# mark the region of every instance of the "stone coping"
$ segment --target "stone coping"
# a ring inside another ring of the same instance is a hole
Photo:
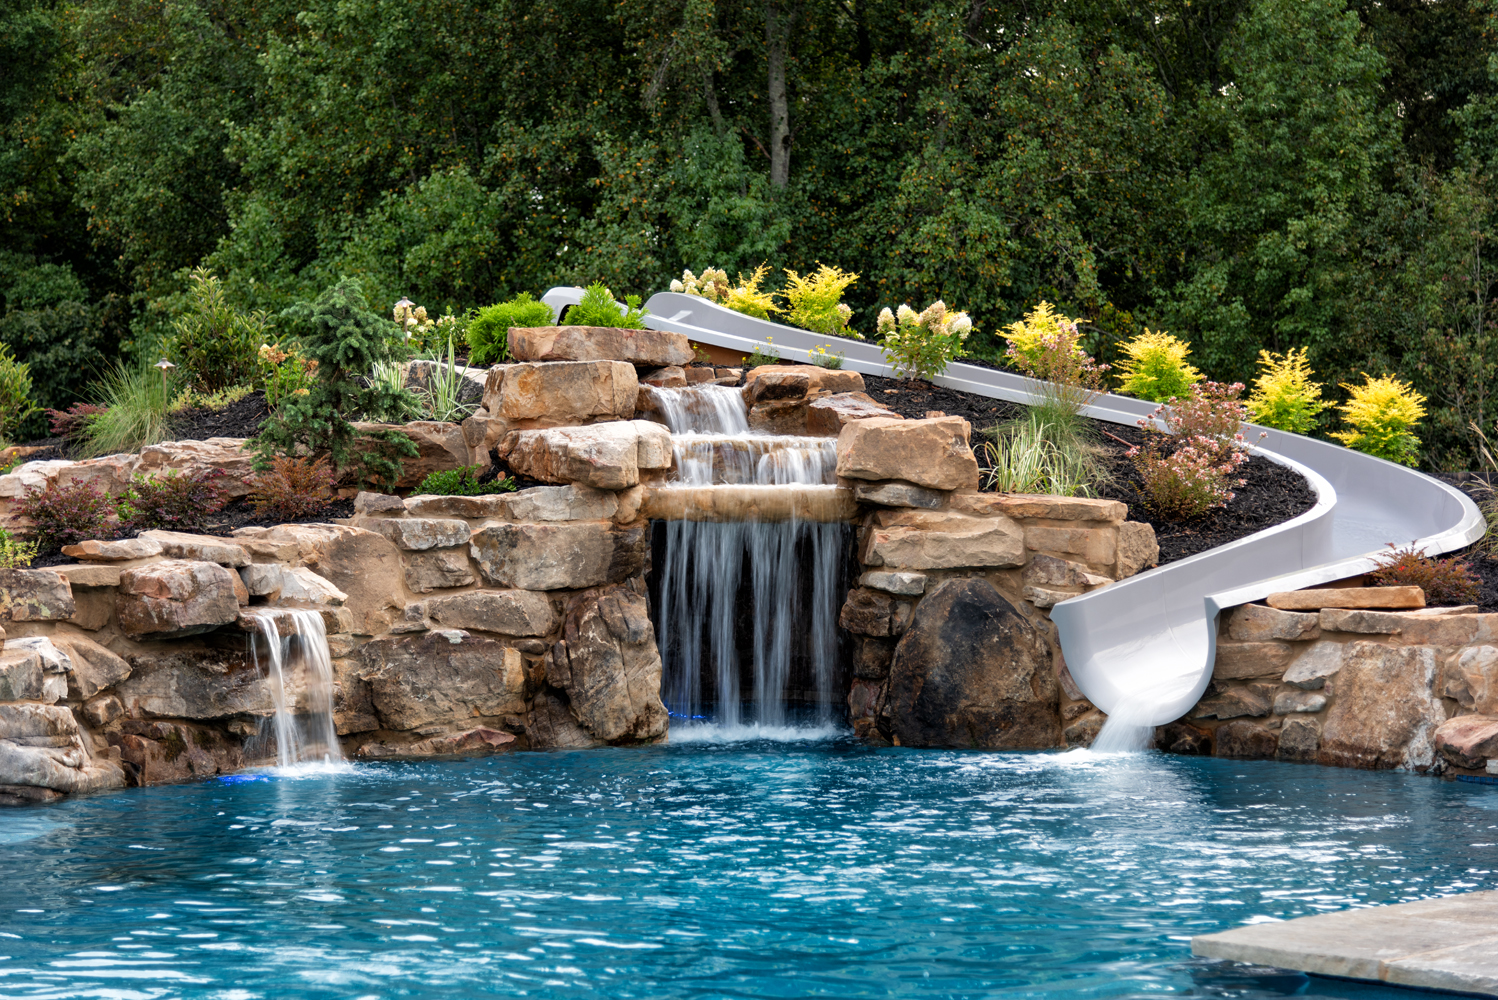
[[[1192,955],[1274,966],[1314,974],[1410,987],[1498,997],[1498,891],[1485,891],[1417,902],[1343,911],[1236,928],[1192,939]]]

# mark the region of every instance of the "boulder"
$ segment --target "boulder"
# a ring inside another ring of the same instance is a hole
[[[1478,645],[1461,650],[1454,665],[1453,675],[1448,679],[1442,694],[1455,699],[1466,710],[1484,714],[1498,715],[1498,649],[1490,645]]]
[[[676,365],[653,369],[639,378],[640,384],[660,388],[684,388],[689,384],[684,370]],[[637,410],[641,409],[637,399]]]
[[[851,393],[863,393],[866,388],[861,374],[852,370],[829,369],[811,365],[762,365],[750,370],[744,378],[745,398],[751,404],[766,401],[790,399],[803,399],[824,394]]]
[[[639,539],[616,531],[609,521],[579,521],[575,522],[531,524],[487,524],[472,536],[471,553],[485,582],[501,587],[539,591],[588,588],[611,582],[610,575],[616,561],[616,549],[638,547]]]
[[[1397,636],[1400,645],[1462,646],[1476,639],[1484,615],[1470,614],[1452,615],[1442,613],[1442,608],[1402,612],[1393,611],[1327,609],[1320,612],[1320,627],[1325,632],[1342,632]]]
[[[160,543],[148,537],[138,537],[130,539],[108,540],[86,540],[79,543],[62,547],[63,555],[80,560],[96,562],[113,562],[149,558],[161,555],[163,550]]]
[[[680,366],[690,364],[696,358],[688,338],[682,334],[664,331],[578,326],[551,326],[511,329],[508,342],[511,354],[519,362],[624,362],[643,367]]]
[[[551,632],[557,623],[557,616],[546,594],[523,590],[480,590],[431,599],[425,602],[425,612],[430,619],[444,627],[494,632],[516,637],[543,636]]]
[[[162,530],[153,530],[140,533],[140,538],[158,544],[163,555],[171,559],[213,562],[223,566],[235,568],[250,565],[250,556],[242,546],[229,540],[218,537]]]
[[[179,560],[167,560],[123,570],[115,611],[122,630],[132,638],[180,637],[206,632],[237,619],[239,612],[232,571],[214,562]]]
[[[68,656],[70,663],[67,680],[68,696],[75,700],[86,700],[128,678],[132,669],[124,659],[105,647],[87,637],[72,635],[54,635],[53,644]]]
[[[858,502],[880,506],[909,508],[938,509],[944,505],[946,492],[929,489],[904,482],[895,481],[875,484],[856,483],[853,488],[854,497]]]
[[[873,637],[857,637],[855,641],[854,654],[852,662],[854,677],[874,681],[882,680],[888,677],[896,643],[889,639]]]
[[[1276,753],[1277,759],[1301,762],[1314,762],[1318,752],[1321,734],[1320,724],[1315,719],[1286,719],[1280,730]]]
[[[592,737],[608,743],[658,740],[667,733],[668,714],[660,698],[662,666],[645,598],[628,588],[616,585],[585,591],[569,600],[561,638],[545,656],[545,674],[549,684],[566,692],[573,717]]]
[[[486,410],[481,410],[464,418],[460,425],[461,430],[470,455],[470,463],[486,467],[491,464],[491,452],[509,429],[508,422],[488,415]]]
[[[573,484],[565,486],[534,487],[504,496],[504,516],[512,520],[545,522],[612,519],[620,506],[615,492],[593,488],[583,485]],[[659,459],[652,450],[652,456]]]
[[[1272,685],[1249,685],[1228,688],[1200,701],[1190,714],[1192,718],[1207,718],[1230,719],[1248,717],[1263,717],[1271,713],[1271,702],[1268,692],[1272,690]]]
[[[62,471],[76,464],[67,460],[40,460],[26,462],[4,475],[0,475],[0,499],[19,499],[25,496],[29,491],[45,489],[49,482],[55,481]]]
[[[7,643],[5,647],[0,649],[0,702],[41,701],[52,703],[59,700],[55,691],[48,693],[43,662],[38,652],[30,648]]]
[[[453,723],[471,727],[473,719],[525,713],[525,676],[520,652],[493,639],[471,636],[458,630],[442,630],[411,636],[392,636],[373,640],[359,647],[360,675],[369,685],[375,710],[385,728],[401,731],[437,723]]]
[[[262,673],[248,655],[242,652],[184,644],[174,644],[167,649],[129,654],[126,658],[130,668],[130,677],[116,683],[114,690],[125,710],[133,717],[215,720],[240,715],[268,716],[274,713],[274,704]]]
[[[330,582],[308,568],[269,563],[249,565],[240,570],[240,577],[248,593],[255,596],[265,596],[271,604],[291,601],[318,605],[343,606],[349,599],[347,594],[337,589]]]
[[[895,600],[887,593],[862,587],[851,589],[840,613],[838,626],[856,635],[880,637],[890,637],[902,635],[910,621],[912,605],[908,602]]]
[[[125,453],[82,460],[59,470],[56,478],[59,486],[86,483],[105,495],[118,496],[128,488],[139,463],[138,455]]]
[[[1354,642],[1347,646],[1342,667],[1336,678],[1336,696],[1326,714],[1317,761],[1330,766],[1423,770],[1434,761],[1433,732],[1445,718],[1445,711],[1432,688],[1436,670],[1435,651],[1429,647],[1391,647],[1375,642]]]
[[[1128,578],[1147,568],[1158,565],[1159,545],[1152,526],[1142,522],[1124,521],[1118,525],[1116,544],[1117,557],[1113,576],[1119,580]]]
[[[564,693],[553,689],[546,689],[536,694],[527,721],[527,737],[529,745],[534,749],[593,747],[602,744],[582,728],[568,706]]]
[[[511,749],[516,738],[509,733],[485,727],[478,727],[453,734],[432,737],[409,743],[370,742],[360,747],[355,756],[372,759],[394,759],[448,756],[485,756]]]
[[[105,694],[91,699],[82,706],[82,713],[86,721],[94,727],[101,727],[107,725],[124,714],[123,704],[118,697],[112,694]]]
[[[478,463],[480,473],[490,467],[487,452],[476,459],[471,453],[463,430],[458,424],[438,421],[415,421],[404,424],[354,422],[353,426],[361,435],[389,431],[398,431],[415,443],[417,456],[398,456],[402,470],[394,485],[398,489],[416,488],[430,473],[454,470]],[[383,451],[383,445],[366,437],[355,439],[355,450],[362,452]]]
[[[1276,642],[1241,642],[1230,640],[1218,640],[1212,676],[1217,681],[1281,676],[1299,651],[1295,648]]]
[[[1327,696],[1317,691],[1305,690],[1281,692],[1275,698],[1273,708],[1274,714],[1281,715],[1297,713],[1316,713],[1325,708],[1328,702]]]
[[[1156,729],[1155,745],[1166,752],[1184,755],[1209,755],[1212,751],[1212,734],[1211,730],[1178,721]]]
[[[223,471],[226,475],[217,482],[231,499],[246,496],[250,491],[249,481],[254,472],[253,466],[254,454],[245,448],[246,439],[216,437],[203,440],[165,442],[143,447],[134,469],[135,474],[154,478],[173,470],[186,474],[216,469]]]
[[[670,432],[662,425],[651,421],[631,420],[576,427],[565,427],[510,432],[501,443],[499,451],[514,471],[546,482],[571,483],[607,490],[622,490],[639,484],[641,469],[668,469],[673,461]]]
[[[1095,711],[1076,720],[1066,727],[1063,733],[1063,739],[1066,747],[1090,747],[1097,737],[1107,719],[1106,715],[1100,712]]]
[[[1117,542],[1119,531],[1111,525],[1094,527],[1077,524],[1064,527],[1028,523],[1023,527],[1025,546],[1032,551],[1064,556],[1073,555],[1090,564],[1101,567],[1114,565],[1117,559]]]
[[[379,634],[400,617],[405,601],[400,582],[404,573],[400,552],[387,538],[364,529],[332,524],[302,524],[237,530],[234,537],[247,547],[257,549],[256,558],[270,557],[277,561],[306,566],[347,596],[347,605],[355,619],[354,631],[364,634]]]
[[[886,527],[875,526],[868,528],[862,549],[862,561],[869,566],[908,570],[924,570],[977,567],[1016,567],[1025,563],[1024,531],[1007,518],[980,518],[957,514],[946,514],[941,521],[928,524],[897,524]]]
[[[904,419],[863,392],[841,392],[811,400],[806,406],[806,429],[808,434],[830,436],[837,436],[847,423],[872,417]]]
[[[1108,577],[1093,573],[1083,564],[1043,554],[1033,557],[1025,567],[1022,577],[1023,584],[1030,586],[1054,588],[1094,588],[1103,586],[1112,582]]]
[[[846,423],[839,434],[837,442],[837,476],[874,481],[899,479],[937,490],[975,488],[978,484],[978,466],[969,443],[970,426],[966,420],[956,417],[910,420],[873,417]]]
[[[63,793],[89,792],[124,787],[124,771],[110,760],[91,757],[72,712],[64,706],[27,704],[0,704],[0,786],[19,786],[43,788]]]
[[[1488,760],[1498,756],[1498,716],[1483,714],[1473,714],[1454,717],[1441,723],[1434,731],[1433,739],[1436,750],[1449,762],[1459,767],[1470,769],[1484,769]]]
[[[925,596],[895,651],[880,728],[903,746],[949,746],[997,749],[1047,748],[1061,745],[1058,683],[1044,633],[1016,610],[988,581],[978,578],[946,581]]]
[[[488,413],[522,429],[583,425],[599,421],[628,420],[634,417],[639,386],[634,366],[628,362],[602,360],[592,361],[508,364],[491,368],[486,385],[483,402]]]
[[[200,780],[239,770],[245,763],[240,745],[210,728],[177,722],[127,720],[119,732],[109,734],[109,744],[119,748],[121,760],[134,785],[150,786]]]
[[[405,579],[407,587],[415,593],[429,594],[432,590],[467,586],[475,582],[476,578],[470,566],[467,547],[450,549],[434,549],[426,551],[409,553],[405,559]]]
[[[1346,645],[1325,640],[1321,640],[1312,643],[1299,653],[1281,678],[1283,682],[1307,690],[1320,690],[1329,678],[1333,676],[1341,669]]]
[[[860,576],[859,585],[903,596],[915,596],[924,593],[927,583],[927,577],[921,573],[898,571],[867,571]]]
[[[1279,610],[1259,604],[1247,604],[1234,609],[1228,617],[1228,631],[1231,638],[1241,641],[1260,642],[1278,640],[1314,640],[1320,636],[1319,615]]]
[[[1256,724],[1244,721],[1235,721],[1218,727],[1214,735],[1214,755],[1221,757],[1255,759],[1266,759],[1275,757],[1278,747],[1278,735]]]
[[[971,490],[960,490],[950,494],[948,504],[951,509],[985,516],[999,514],[1017,519],[1040,519],[1056,521],[1089,521],[1112,524],[1122,522],[1127,514],[1127,507],[1121,502],[1113,500],[1033,494],[984,493]]]
[[[1424,594],[1420,587],[1355,587],[1351,588],[1313,588],[1297,591],[1272,593],[1264,600],[1270,607],[1283,610],[1318,611],[1325,609],[1416,609],[1426,607]]]
[[[51,567],[63,577],[75,591],[74,595],[76,603],[78,596],[75,588],[113,588],[119,586],[120,566],[104,563],[81,563]]]
[[[403,502],[406,510],[411,516],[426,518],[463,518],[482,519],[509,516],[507,505],[512,494],[505,492],[500,493],[472,496],[417,495],[409,497]]]
[[[0,569],[0,622],[52,621],[68,619],[76,613],[76,607],[69,583],[59,572],[46,569]]]
[[[409,518],[378,518],[367,521],[364,526],[389,539],[400,549],[408,551],[421,551],[434,548],[452,548],[469,542],[470,530],[466,520],[446,518]]]
[[[360,491],[356,496],[354,505],[356,514],[383,516],[402,516],[406,511],[405,502],[398,496],[388,494],[365,491]]]

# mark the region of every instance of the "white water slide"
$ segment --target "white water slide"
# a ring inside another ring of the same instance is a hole
[[[1296,518],[1247,537],[1057,604],[1050,612],[1070,674],[1087,698],[1109,715],[1138,726],[1158,726],[1181,718],[1200,698],[1211,679],[1219,611],[1269,595],[1351,577],[1370,570],[1387,543],[1413,544],[1432,555],[1459,549],[1484,535],[1485,521],[1473,502],[1458,490],[1408,468],[1321,441],[1269,429],[1255,453],[1303,474],[1319,497],[1313,508]],[[844,368],[872,375],[895,375],[873,343],[826,337],[737,313],[698,297],[666,291],[648,300],[645,325],[747,355],[773,339],[774,350],[787,361],[806,361],[811,349],[824,343],[845,354]],[[1034,400],[1034,382],[1016,374],[955,362],[935,382],[940,386],[1023,404]],[[1100,396],[1083,412],[1102,421],[1131,425],[1153,412],[1154,403],[1109,394]],[[543,297],[557,312],[579,300],[581,289],[558,287]],[[1258,438],[1260,428],[1244,428],[1250,442]]]

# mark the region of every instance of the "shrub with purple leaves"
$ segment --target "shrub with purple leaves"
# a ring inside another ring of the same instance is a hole
[[[14,513],[33,522],[28,534],[42,552],[50,552],[85,540],[114,538],[116,531],[108,519],[112,509],[110,498],[91,484],[84,482],[62,484],[52,479],[44,489],[29,489],[14,508]]]
[[[1381,555],[1379,567],[1367,575],[1370,582],[1377,586],[1419,586],[1424,592],[1429,606],[1450,606],[1479,603],[1481,582],[1466,562],[1455,557],[1433,558],[1416,550],[1413,544],[1401,549],[1389,543],[1390,551]]]
[[[50,430],[53,436],[62,438],[70,442],[81,437],[87,429],[90,419],[106,411],[107,407],[100,405],[80,402],[74,404],[65,410],[49,409],[45,411],[49,421]]]
[[[321,512],[330,504],[337,477],[325,458],[310,459],[279,456],[271,459],[271,470],[254,475],[249,482],[251,486],[250,500],[257,513],[289,521],[299,520]]]
[[[122,529],[129,532],[152,530],[197,531],[204,526],[208,517],[222,510],[228,499],[227,490],[217,482],[226,476],[220,469],[201,469],[185,475],[174,470],[153,479],[142,476],[136,476],[130,487],[116,502]]]

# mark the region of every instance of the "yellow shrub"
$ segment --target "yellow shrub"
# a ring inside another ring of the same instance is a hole
[[[1258,363],[1261,371],[1247,404],[1254,423],[1299,434],[1306,434],[1313,428],[1317,414],[1332,405],[1321,398],[1321,384],[1311,381],[1312,371],[1307,360],[1307,348],[1298,348],[1279,355],[1260,350]]]
[[[852,309],[841,302],[842,293],[859,278],[858,274],[820,264],[817,271],[804,277],[787,268],[788,284],[783,294],[790,307],[786,319],[791,324],[817,333],[864,339],[847,326],[852,315]]]
[[[1406,383],[1393,376],[1374,378],[1364,373],[1365,384],[1361,386],[1342,385],[1351,393],[1351,398],[1340,407],[1343,418],[1354,429],[1331,434],[1350,448],[1378,457],[1412,466],[1417,463],[1419,442],[1414,430],[1426,412],[1424,406],[1426,398]]]
[[[1028,360],[1032,365],[1038,363],[1046,351],[1045,340],[1069,342],[1073,353],[1085,354],[1077,344],[1079,337],[1076,320],[1057,313],[1049,302],[1042,300],[1035,308],[1026,314],[1023,320],[1011,324],[1002,335],[1010,344],[1007,354],[1013,362],[1018,356]]]
[[[1185,398],[1190,392],[1191,386],[1202,379],[1202,374],[1184,360],[1190,352],[1189,344],[1164,331],[1152,332],[1146,327],[1145,332],[1120,346],[1125,358],[1119,364],[1121,392],[1153,402],[1165,402],[1173,398]]]

